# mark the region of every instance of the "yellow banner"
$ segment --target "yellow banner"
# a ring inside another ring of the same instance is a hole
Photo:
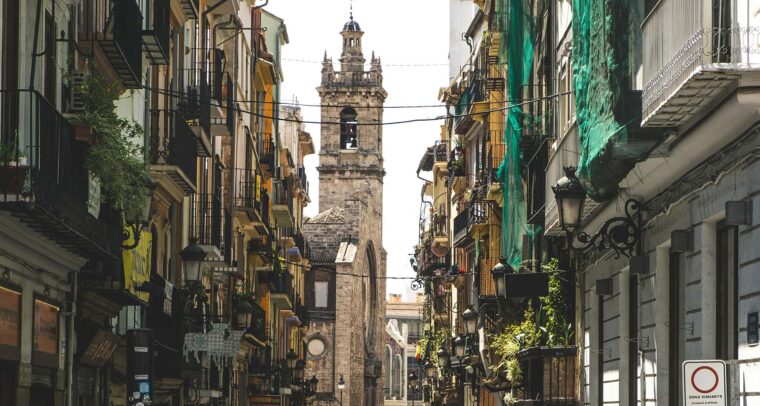
[[[124,288],[139,299],[147,303],[149,298],[149,293],[138,291],[134,288],[150,281],[151,270],[152,242],[152,234],[148,231],[141,231],[139,243],[134,249],[128,250],[122,250],[123,269],[124,277]],[[130,245],[134,243],[134,236],[130,227],[125,226],[124,231],[130,235],[130,238],[123,243],[126,245]]]

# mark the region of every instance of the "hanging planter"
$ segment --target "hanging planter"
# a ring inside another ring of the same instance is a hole
[[[504,275],[506,292],[506,297],[536,297],[547,296],[549,293],[549,274],[544,272],[538,272],[534,273],[509,273]]]
[[[74,124],[74,131],[75,141],[82,142],[89,145],[93,145],[94,141],[93,134],[93,130],[92,126],[84,124]]]

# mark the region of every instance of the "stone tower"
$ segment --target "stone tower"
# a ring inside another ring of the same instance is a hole
[[[319,379],[317,399],[342,398],[342,404],[356,406],[374,406],[383,404],[382,360],[384,333],[383,324],[385,297],[386,253],[382,245],[383,178],[385,174],[382,151],[383,104],[387,95],[382,86],[382,70],[380,60],[373,55],[367,71],[362,48],[363,31],[352,15],[341,31],[343,44],[339,71],[334,70],[333,61],[324,55],[321,84],[317,89],[322,100],[320,162],[318,167],[320,183],[319,199],[320,213],[304,222],[303,231],[311,248],[312,270],[307,274],[304,292],[309,313],[309,331],[306,338],[307,360],[306,377],[314,375]],[[337,388],[342,376],[345,388],[341,391]]]
[[[323,62],[321,86],[317,88],[322,103],[321,120],[321,144],[319,172],[320,187],[319,202],[321,211],[340,205],[346,198],[359,190],[370,192],[370,207],[382,216],[382,197],[384,172],[382,146],[383,105],[387,94],[382,85],[382,69],[380,59],[373,54],[369,71],[365,71],[365,60],[362,49],[362,38],[364,33],[352,15],[341,32],[343,46],[340,61],[341,71],[334,71],[332,59],[325,56]]]

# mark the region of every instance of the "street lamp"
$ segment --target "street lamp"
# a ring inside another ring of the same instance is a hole
[[[305,361],[301,360],[297,360],[295,367],[295,376],[294,374],[295,379],[299,382],[303,382],[304,376],[305,365]]]
[[[464,321],[466,333],[469,335],[474,335],[477,331],[477,324],[479,316],[478,312],[473,309],[472,305],[469,305],[465,311],[463,312],[462,317]]]
[[[443,345],[442,346],[438,351],[437,353],[438,359],[438,366],[441,368],[445,368],[448,364],[450,358],[450,354],[446,351]]]
[[[191,237],[190,244],[181,251],[180,256],[183,262],[185,274],[185,280],[188,282],[196,282],[200,281],[202,263],[206,257],[206,253],[201,246],[197,243],[197,239]]]
[[[292,371],[295,369],[298,358],[298,354],[296,353],[292,350],[290,350],[286,355],[287,368],[291,370]]]
[[[586,194],[579,180],[575,174],[576,167],[564,167],[565,176],[558,181],[552,188],[555,195],[559,217],[559,224],[562,229],[569,233],[573,233],[580,225],[582,218],[583,208]]]
[[[314,374],[311,379],[309,381],[309,391],[311,395],[312,396],[316,395],[318,386],[319,379]]]
[[[464,356],[465,352],[465,347],[466,341],[464,336],[460,334],[453,341],[454,352],[457,358],[461,360]]]
[[[338,382],[338,388],[340,391],[340,402],[341,406],[342,406],[342,401],[343,391],[345,388],[345,381],[342,373],[341,372]]]
[[[497,296],[502,297],[506,297],[506,282],[505,275],[513,272],[512,266],[507,263],[507,259],[504,257],[500,257],[500,262],[495,265],[492,269],[492,275],[495,283],[496,291]]]
[[[424,364],[424,368],[425,372],[427,378],[431,378],[431,379],[435,376],[436,368],[435,364],[429,361],[428,361]]]
[[[415,395],[416,385],[418,381],[418,379],[417,375],[413,372],[408,375],[408,380],[409,388],[412,389],[412,406],[414,406]]]
[[[614,250],[618,259],[622,254],[631,259],[641,238],[642,222],[641,209],[642,205],[637,199],[627,199],[624,208],[624,216],[613,217],[605,221],[596,234],[590,235],[582,231],[576,234],[582,222],[583,207],[586,194],[579,180],[576,176],[574,167],[564,167],[566,176],[559,180],[552,188],[555,196],[559,217],[559,225],[566,233],[570,250],[585,252],[593,248],[600,250],[610,248]],[[575,244],[576,240],[579,244]]]

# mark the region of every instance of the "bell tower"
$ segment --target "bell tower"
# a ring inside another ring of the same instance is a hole
[[[368,204],[374,213],[382,218],[382,194],[384,171],[382,148],[383,105],[387,95],[382,84],[383,79],[381,61],[373,54],[367,71],[362,46],[363,32],[351,13],[349,21],[345,23],[340,33],[343,41],[339,72],[334,70],[333,61],[326,54],[322,63],[321,85],[317,89],[321,99],[321,142],[319,171],[320,183],[319,212],[343,205],[346,199],[355,198],[358,192],[367,197]]]

